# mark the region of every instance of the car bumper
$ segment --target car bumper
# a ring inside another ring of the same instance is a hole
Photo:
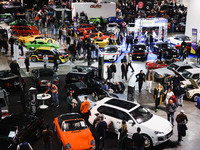
[[[155,140],[153,142],[153,146],[155,146],[165,142],[168,140],[169,140],[169,139],[173,134],[173,130],[170,131],[170,132],[165,135],[159,136],[158,135],[156,139],[155,137]]]

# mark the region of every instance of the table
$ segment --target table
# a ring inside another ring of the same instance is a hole
[[[44,101],[50,99],[51,97],[51,95],[49,94],[44,94],[44,95],[43,97],[43,93],[39,94],[37,94],[37,98],[38,100],[42,100],[43,102],[42,105],[39,106],[40,109],[47,109],[48,107],[48,106],[44,104]]]

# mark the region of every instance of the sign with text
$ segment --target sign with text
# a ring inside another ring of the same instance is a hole
[[[197,29],[194,29],[193,27],[192,32],[192,39],[191,48],[191,52],[192,54],[196,54],[196,50],[197,40]]]

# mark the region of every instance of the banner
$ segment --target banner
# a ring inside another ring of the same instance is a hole
[[[197,40],[197,29],[194,29],[193,27],[192,32],[192,37],[191,50],[190,52],[193,54],[196,54],[196,50]]]

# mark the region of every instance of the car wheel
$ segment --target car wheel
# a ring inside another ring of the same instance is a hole
[[[35,57],[31,57],[31,61],[33,62],[37,62],[37,58]]]
[[[152,142],[151,138],[147,135],[146,134],[142,134],[142,136],[143,136],[145,140],[144,145],[145,149],[150,149],[152,146]]]
[[[193,99],[193,101],[197,102],[197,101],[200,96],[199,94],[195,94],[192,99]]]
[[[41,136],[41,130],[39,129],[37,129],[35,133],[36,140],[37,138],[38,140]]]

